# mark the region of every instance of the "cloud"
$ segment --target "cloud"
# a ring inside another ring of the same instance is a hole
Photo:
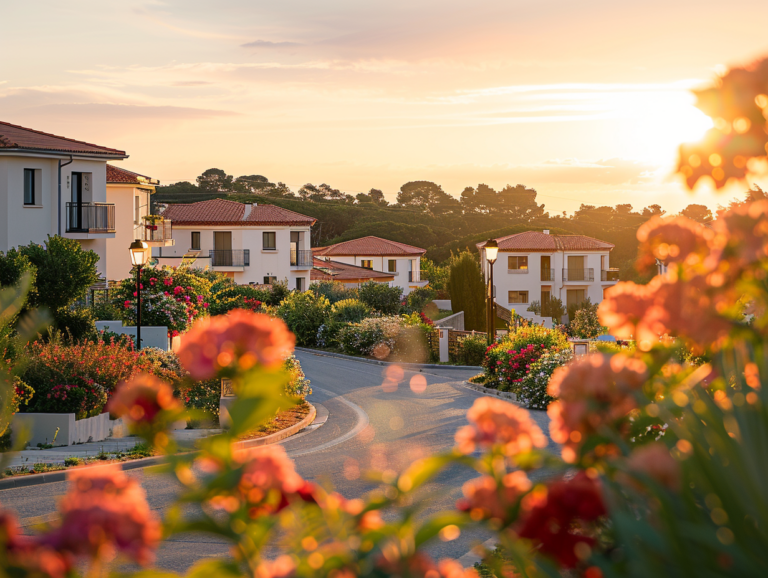
[[[69,104],[63,103],[61,104],[51,104],[27,108],[23,113],[44,117],[52,117],[65,116],[70,119],[75,118],[91,121],[163,121],[202,120],[214,118],[240,116],[236,112],[221,110],[174,106],[133,105],[98,103],[87,103]]]
[[[275,42],[263,40],[257,40],[240,45],[244,48],[269,49],[280,49],[301,47],[306,45],[300,43],[284,41],[279,42]]]
[[[200,81],[190,80],[188,81],[176,81],[172,82],[172,86],[181,87],[191,87],[212,85],[215,83],[208,81]]]

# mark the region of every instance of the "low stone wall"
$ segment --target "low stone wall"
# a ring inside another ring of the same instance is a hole
[[[142,347],[148,347],[157,348],[165,351],[169,351],[169,340],[167,327],[163,326],[141,326]],[[96,328],[100,331],[105,330],[122,335],[124,334],[129,335],[136,341],[136,326],[123,326],[121,321],[96,321]]]
[[[113,423],[107,412],[97,416],[76,421],[74,413],[23,413],[14,415],[12,423],[14,434],[19,434],[24,428],[31,436],[27,444],[34,447],[39,443],[57,446],[68,446],[76,444],[103,440],[110,436]],[[57,427],[59,431],[56,435]]]

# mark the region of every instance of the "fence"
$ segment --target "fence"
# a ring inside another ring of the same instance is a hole
[[[459,338],[472,335],[477,335],[486,338],[487,334],[484,332],[449,330],[448,337],[449,359],[456,361],[461,358],[462,350]]]
[[[436,327],[445,328],[449,328],[455,330],[464,330],[464,312],[462,311],[436,321],[434,323]]]

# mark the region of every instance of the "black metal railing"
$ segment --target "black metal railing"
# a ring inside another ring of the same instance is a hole
[[[313,263],[313,255],[311,250],[301,250],[291,249],[290,254],[290,266],[294,266],[311,267]]]
[[[164,220],[154,223],[145,222],[140,226],[142,230],[141,237],[141,241],[152,242],[164,242],[172,239],[172,222],[168,219],[162,219]]]
[[[211,266],[216,267],[242,267],[250,265],[250,254],[248,249],[242,250],[210,250],[209,254],[211,261]]]
[[[563,281],[594,281],[594,268],[581,269],[565,268],[563,271]]]
[[[110,233],[115,232],[115,205],[102,203],[78,203],[66,202],[66,232],[105,233]]]
[[[601,271],[601,281],[619,281],[619,268],[609,268],[611,269]]]
[[[420,282],[421,280],[421,271],[419,270],[412,270],[408,272],[408,281],[411,282]]]
[[[555,268],[541,268],[541,281],[555,281]]]

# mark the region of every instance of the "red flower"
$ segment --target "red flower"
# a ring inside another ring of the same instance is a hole
[[[108,411],[124,418],[129,422],[138,423],[151,423],[160,411],[179,409],[179,403],[173,396],[173,390],[168,384],[153,376],[145,374],[141,374],[129,381],[120,385],[107,405]]]

